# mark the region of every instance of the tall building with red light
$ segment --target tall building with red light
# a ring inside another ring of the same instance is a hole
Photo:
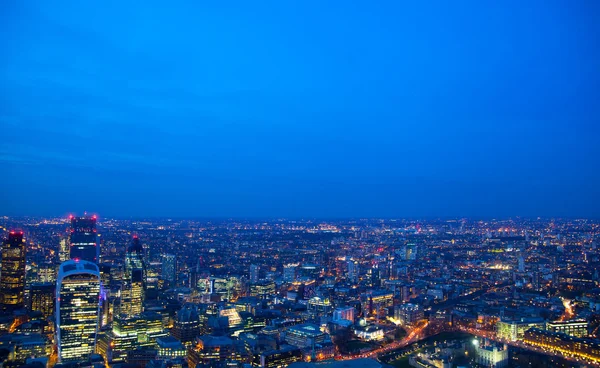
[[[25,243],[22,231],[11,231],[7,239],[3,242],[1,252],[0,283],[0,307],[3,311],[18,309],[24,307],[25,273],[25,269],[26,261],[25,256],[26,250]]]
[[[89,261],[89,262],[98,263],[99,257],[99,253],[98,236],[96,226],[97,216],[86,217],[88,216],[78,217],[70,216],[71,221],[71,225],[69,241],[70,251],[70,259]]]

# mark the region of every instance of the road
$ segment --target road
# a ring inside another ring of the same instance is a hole
[[[382,354],[390,352],[397,349],[402,348],[415,342],[425,337],[423,333],[428,324],[428,321],[423,320],[414,328],[409,330],[407,335],[402,339],[381,347],[361,354],[345,355],[336,356],[336,360],[347,360],[363,358],[371,358],[376,357]]]
[[[409,333],[403,339],[396,341],[382,347],[361,354],[353,355],[340,355],[336,357],[336,360],[348,360],[362,358],[371,358],[376,357],[382,354],[387,353],[406,346],[425,338],[424,331],[428,324],[428,321],[421,321],[416,327],[407,331]],[[497,285],[494,285],[487,289],[483,289],[468,295],[467,295],[438,304],[432,307],[432,312],[449,308],[460,302],[477,298],[488,292],[494,292],[498,290],[513,285],[509,282],[505,282]]]
[[[542,354],[562,358],[569,361],[576,362],[582,364],[590,364],[600,366],[600,362],[595,362],[580,358],[572,356],[563,355],[563,353],[546,350],[542,348],[523,343],[522,341],[510,341],[496,337],[495,333],[488,331],[481,331],[476,329],[470,328],[460,328],[457,330],[464,332],[493,341],[511,346],[520,348]]]

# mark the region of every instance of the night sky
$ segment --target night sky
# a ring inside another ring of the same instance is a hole
[[[90,211],[106,217],[440,217],[453,216],[484,217],[535,216],[600,217],[600,1],[280,1],[37,2],[5,1],[0,5],[0,215],[60,215]]]

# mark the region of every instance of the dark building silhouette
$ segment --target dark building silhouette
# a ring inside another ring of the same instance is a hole
[[[99,255],[99,247],[97,241],[96,216],[88,217],[75,217],[71,216],[71,231],[69,240],[70,250],[70,258],[73,259],[82,260],[95,263],[98,263]]]
[[[171,331],[171,335],[183,343],[184,345],[189,346],[192,344],[196,337],[200,335],[201,322],[197,306],[193,304],[189,303],[183,306],[182,309],[177,312],[176,319],[173,327]]]

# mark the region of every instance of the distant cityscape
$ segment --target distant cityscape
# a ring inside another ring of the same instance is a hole
[[[600,366],[600,222],[583,219],[516,219],[498,220],[456,219],[425,220],[365,219],[327,221],[309,220],[261,220],[113,219],[81,214],[58,218],[0,218],[3,240],[0,276],[0,357],[3,367],[304,367],[320,362],[325,366],[459,367]]]

